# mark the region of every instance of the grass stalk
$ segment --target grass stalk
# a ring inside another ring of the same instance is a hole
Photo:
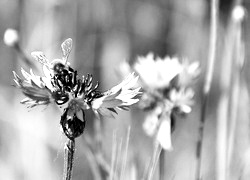
[[[94,179],[100,179],[101,177],[105,179],[104,176],[106,177],[107,176],[110,174],[110,169],[111,169],[110,165],[106,160],[102,152],[97,152],[96,150],[96,146],[91,143],[93,142],[92,140],[88,133],[85,133],[84,139],[86,144],[85,149],[86,149],[86,153],[89,152],[89,155],[86,154],[87,158],[88,158],[90,163],[90,167],[92,170],[93,175],[97,178]]]
[[[113,135],[113,139],[112,143],[113,141],[112,150],[111,164],[110,173],[109,180],[110,180],[114,179],[114,175],[115,171],[114,172],[116,159],[117,153],[117,143],[116,132],[114,132]]]
[[[157,142],[156,141],[153,154],[149,167],[149,172],[147,180],[152,180],[156,167],[158,163],[159,158],[162,151],[162,149],[161,145]]]
[[[97,151],[100,151],[98,152],[102,151],[102,134],[101,121],[100,116],[96,116],[98,117],[96,119],[95,117],[94,124],[95,140]]]
[[[235,134],[236,126],[238,111],[240,92],[241,82],[241,78],[242,66],[243,68],[245,54],[244,50],[244,44],[242,40],[242,18],[236,19],[232,16],[232,23],[234,30],[233,35],[234,39],[233,43],[235,52],[232,54],[234,54],[233,61],[234,59],[233,65],[235,72],[233,73],[231,85],[232,85],[231,89],[232,88],[230,96],[231,96],[230,113],[230,120],[228,136],[227,160],[227,169],[230,169],[231,162],[234,148]],[[230,175],[228,171],[227,176],[228,178]],[[240,5],[236,4],[235,8]]]
[[[87,147],[84,147],[84,151],[89,162],[89,166],[93,175],[94,179],[97,180],[102,180],[101,173],[99,169],[98,164],[96,161],[96,159],[94,155],[91,150]]]
[[[152,159],[148,158],[145,165],[143,172],[143,174],[141,180],[146,180],[147,178],[148,173],[149,171],[151,160]]]
[[[159,159],[160,157],[159,162],[159,180],[166,180],[165,175],[165,155],[166,151],[164,150],[163,149],[160,153],[160,155]]]
[[[217,33],[218,15],[218,1],[220,0],[211,0],[211,12],[210,33],[209,45],[208,60],[207,69],[206,71],[205,80],[203,88],[203,95],[201,111],[200,123],[198,133],[198,139],[196,147],[196,161],[197,159],[196,168],[196,175],[195,179],[197,180],[201,180],[202,178],[201,166],[202,162],[202,148],[203,144],[204,128],[206,116],[208,98],[211,87],[212,80],[214,69],[214,65],[216,54]]]
[[[74,154],[75,152],[75,140],[68,139],[66,143],[65,142],[64,153],[64,169],[63,180],[71,180],[73,171]]]
[[[216,160],[217,178],[219,180],[225,180],[230,178],[230,172],[231,156],[232,156],[236,124],[238,107],[238,102],[240,82],[240,77],[241,69],[243,64],[244,56],[244,48],[243,44],[241,40],[241,18],[232,16],[234,17],[230,19],[227,36],[225,37],[227,41],[222,58],[222,64],[223,66],[221,74],[221,80],[220,84],[221,88],[221,97],[219,103],[218,111],[217,130],[217,156]]]
[[[120,179],[121,180],[125,179],[124,176],[125,178],[125,173],[127,161],[128,153],[128,149],[130,137],[130,131],[131,127],[129,125],[127,132],[126,140],[125,144],[125,148],[122,160],[121,170]]]

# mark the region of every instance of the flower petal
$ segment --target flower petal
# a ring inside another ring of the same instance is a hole
[[[176,57],[172,58],[168,57],[168,56],[163,59],[157,57],[155,60],[152,52],[145,57],[138,57],[138,58],[133,67],[135,70],[140,76],[140,77],[145,85],[146,86],[152,89],[164,88],[168,87],[171,80],[175,77],[181,72],[182,72],[183,68],[179,61]]]
[[[17,87],[21,89],[24,95],[27,96],[28,99],[24,99],[21,103],[29,105],[27,106],[29,107],[33,107],[37,105],[43,105],[48,104],[52,102],[51,96],[52,92],[45,86],[45,84],[40,76],[36,76],[32,71],[32,69],[30,74],[28,73],[23,69],[21,69],[21,71],[25,79],[26,80],[21,79],[15,72],[13,72],[15,80],[14,78],[14,80],[17,85]]]
[[[169,115],[165,115],[167,116],[161,117],[163,118],[159,128],[158,131],[157,135],[156,136],[156,140],[159,142],[163,149],[171,151],[172,150],[173,150],[171,139],[171,121]]]
[[[149,136],[153,136],[155,133],[157,129],[159,123],[158,116],[157,114],[153,113],[149,113],[146,117],[146,118],[143,124],[143,128],[147,135]]]
[[[141,94],[141,92],[139,92],[140,88],[133,89],[133,87],[138,79],[138,75],[136,78],[134,73],[131,73],[126,79],[119,84],[115,86],[109,90],[103,93],[103,96],[96,98],[95,97],[91,103],[91,106],[93,110],[98,112],[102,114],[107,114],[105,108],[109,111],[114,112],[115,108],[120,109],[126,108],[126,107],[136,103],[140,100],[138,98],[134,98],[139,94]]]

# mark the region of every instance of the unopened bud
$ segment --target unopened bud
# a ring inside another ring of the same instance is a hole
[[[239,6],[235,6],[233,9],[232,16],[235,21],[240,21],[244,18],[245,14],[245,10],[242,6],[238,5]]]
[[[74,139],[78,137],[83,134],[83,133],[85,126],[85,118],[84,111],[79,112],[79,113],[75,113],[72,115],[68,114],[69,110],[70,109],[66,108],[62,116],[61,115],[61,119],[60,123],[63,131],[66,136],[70,139]],[[81,117],[76,116],[81,113]],[[84,119],[79,119],[79,118],[83,118]]]
[[[16,45],[18,43],[19,39],[18,31],[14,29],[7,29],[5,32],[4,37],[4,41],[6,45],[12,47]]]

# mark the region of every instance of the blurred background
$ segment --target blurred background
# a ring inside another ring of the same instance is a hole
[[[160,57],[171,56],[185,57],[192,61],[200,61],[202,73],[194,87],[196,93],[193,111],[184,119],[177,119],[176,128],[172,136],[174,150],[165,154],[165,170],[167,179],[184,180],[195,179],[196,157],[196,146],[198,135],[202,89],[207,62],[208,52],[210,12],[210,0],[157,0],[153,1],[131,0],[77,0],[73,1],[63,0],[0,0],[0,38],[8,27],[19,30],[20,45],[29,58],[32,51],[42,50],[49,59],[62,58],[60,44],[67,38],[73,38],[73,49],[69,58],[71,65],[82,75],[89,73],[93,74],[94,81],[99,81],[101,90],[106,90],[118,83],[123,78],[119,72],[119,63],[126,60],[132,63],[138,56],[147,55],[150,51]],[[1,37],[0,44],[1,63],[0,71],[0,179],[13,180],[38,180],[42,179],[53,180],[62,179],[63,169],[63,151],[65,138],[60,130],[60,111],[52,105],[45,107],[29,109],[19,103],[25,96],[14,87],[12,71],[16,71],[20,75],[20,68],[29,69],[22,61],[14,49],[6,46]],[[229,167],[230,179],[250,179],[249,108],[250,65],[249,60],[250,21],[247,12],[250,7],[249,1],[241,2],[246,11],[246,15],[241,24],[236,27],[231,20],[231,12],[235,3],[239,3],[241,1],[221,0],[219,4],[218,35],[218,43],[212,87],[207,108],[202,155],[202,168],[203,180],[210,180],[217,179],[218,170],[215,159],[219,159],[217,152],[218,123],[217,121],[218,105],[221,93],[221,85],[224,76],[239,73],[236,69],[228,70],[225,56],[231,53],[231,59],[235,58],[232,49],[226,47],[234,43],[233,35],[236,31],[241,34],[242,42],[245,46],[245,62],[240,74],[238,86],[237,120],[233,130],[234,134],[232,149],[231,163]],[[146,165],[152,153],[153,147],[152,138],[146,136],[142,128],[145,114],[135,106],[128,112],[119,112],[115,119],[109,118],[103,119],[103,156],[109,164],[112,159],[112,147],[115,139],[123,149],[129,127],[131,127],[125,180],[141,179]],[[93,114],[88,111],[86,132],[76,140],[76,151],[73,175],[73,180],[84,180],[97,179],[94,175],[91,160],[91,155],[85,135],[93,136]],[[42,73],[35,70],[36,75]],[[38,69],[42,67],[36,63]]]

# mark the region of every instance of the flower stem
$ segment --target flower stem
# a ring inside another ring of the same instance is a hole
[[[159,180],[165,180],[166,179],[165,176],[165,152],[166,154],[165,150],[161,150],[160,154],[159,165]]]
[[[71,180],[73,169],[74,154],[75,150],[75,140],[68,139],[66,143],[65,142],[64,153],[64,171],[63,180]]]
[[[202,154],[202,150],[204,131],[204,127],[206,115],[206,111],[207,107],[208,97],[211,87],[213,73],[214,69],[214,65],[216,53],[217,32],[217,25],[218,1],[220,0],[211,0],[211,16],[210,37],[209,47],[208,58],[208,62],[203,91],[203,98],[201,110],[201,114],[200,121],[198,139],[196,147],[196,157],[197,161],[196,170],[196,175],[195,179],[197,180],[201,180],[202,178],[201,170]]]
[[[236,71],[232,74],[235,74],[231,77],[232,79],[231,92],[230,96],[231,100],[230,107],[229,126],[228,139],[227,158],[227,169],[230,170],[230,166],[232,162],[233,151],[235,147],[235,135],[237,123],[239,123],[238,117],[239,105],[241,94],[241,82],[242,70],[244,63],[245,54],[244,49],[245,51],[245,45],[242,38],[242,18],[241,20],[237,20],[233,19],[234,20],[232,24],[235,32],[234,36],[234,41],[232,41],[233,47],[235,46],[235,52],[232,51],[233,55],[234,53],[232,65],[234,70]],[[235,4],[239,6],[241,2],[239,1],[235,3]],[[229,177],[229,173],[228,176],[226,177]]]

